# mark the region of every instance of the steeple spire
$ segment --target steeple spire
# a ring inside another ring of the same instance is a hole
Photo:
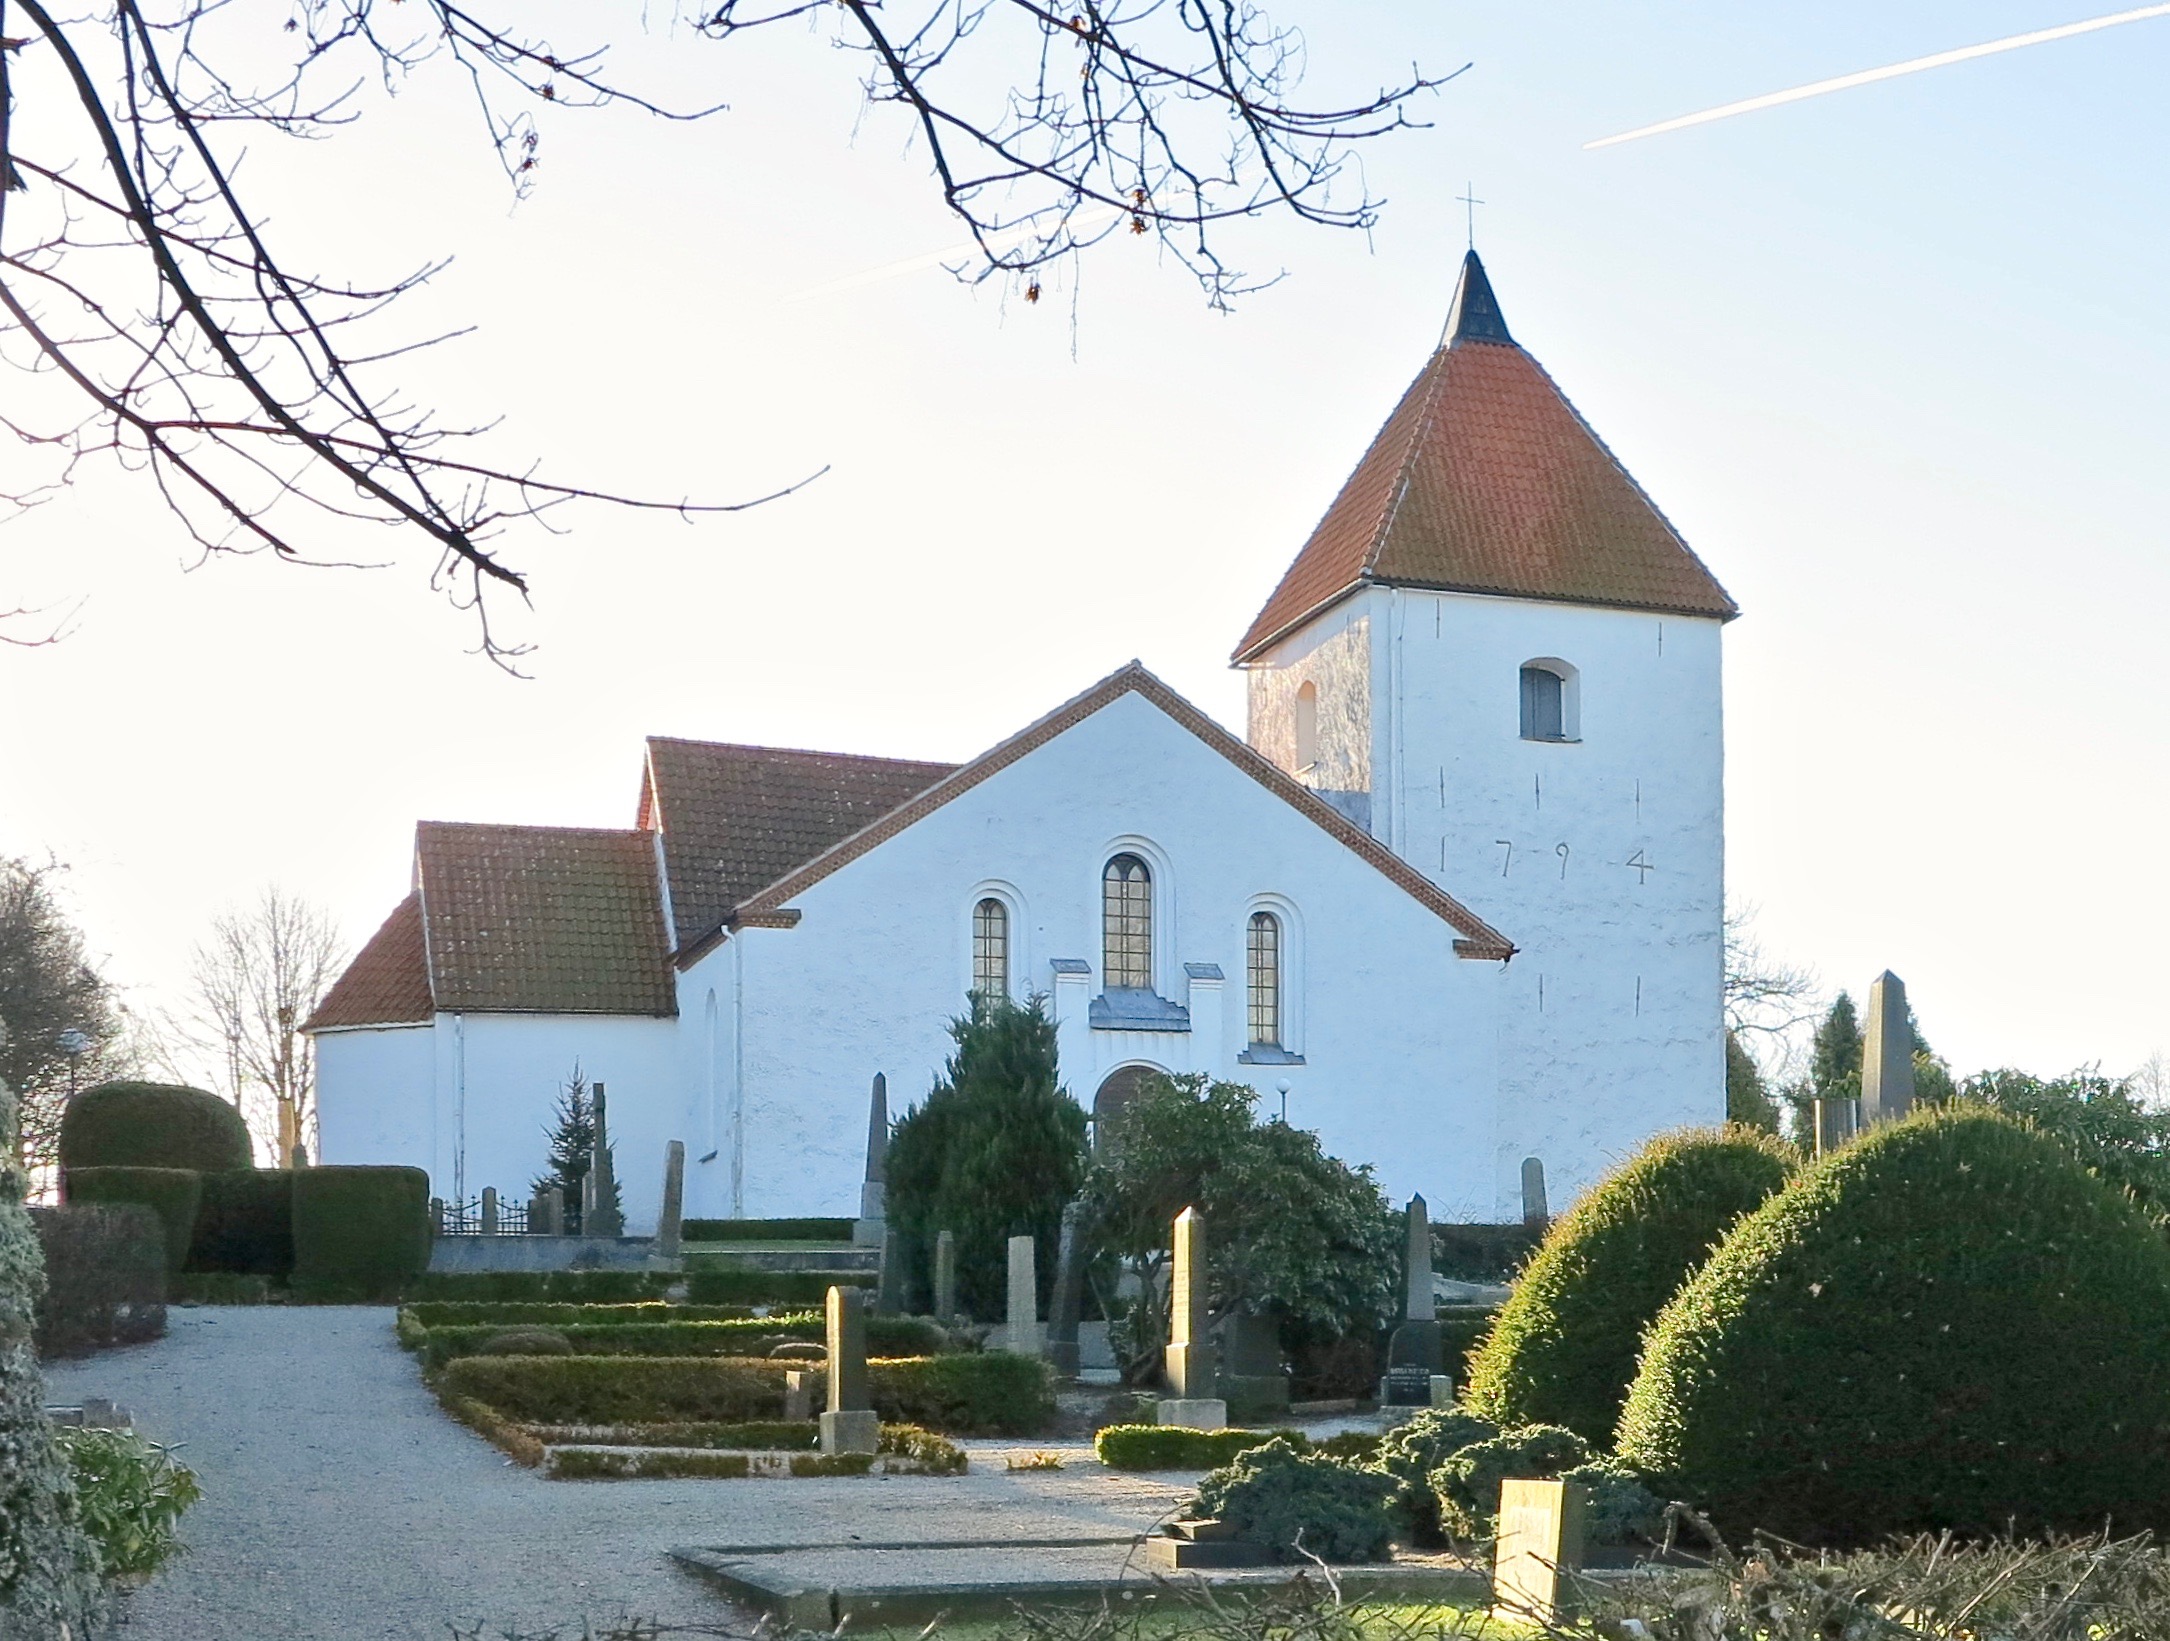
[[[1514,345],[1480,258],[1472,247],[1466,254],[1443,339],[1445,346],[1466,341],[1478,341]]]

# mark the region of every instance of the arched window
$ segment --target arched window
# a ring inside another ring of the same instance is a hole
[[[1152,985],[1152,882],[1147,864],[1136,855],[1125,853],[1108,860],[1103,875],[1103,984],[1105,989],[1150,989]]]
[[[1259,911],[1250,915],[1247,933],[1247,994],[1248,1040],[1253,1047],[1282,1047],[1282,933],[1280,919],[1271,912]]]
[[[1001,900],[990,896],[977,902],[973,915],[972,944],[973,974],[971,990],[976,994],[991,999],[1003,999],[1010,995],[1008,908]]]
[[[1522,667],[1520,675],[1521,695],[1521,739],[1558,742],[1571,738],[1568,723],[1567,681],[1559,671],[1533,662]]]
[[[1307,680],[1298,689],[1294,704],[1294,727],[1295,763],[1298,772],[1309,770],[1316,764],[1318,755],[1318,697],[1316,683]]]

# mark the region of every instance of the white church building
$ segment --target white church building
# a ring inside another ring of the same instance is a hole
[[[1133,663],[963,765],[656,738],[647,742],[633,826],[623,831],[437,822],[417,826],[412,888],[314,1014],[321,1160],[424,1166],[438,1195],[525,1197],[572,1067],[606,1086],[629,1230],[653,1228],[667,1141],[686,1142],[689,1216],[850,1215],[859,1201],[870,1077],[886,1073],[893,1110],[929,1088],[951,1045],[945,1026],[975,989],[1051,999],[1066,1085],[1090,1112],[1120,1099],[1146,1068],[1242,1081],[1340,1157],[1372,1164],[1392,1197],[1423,1191],[1437,1219],[1517,1220],[1524,1159],[1541,1159],[1555,1207],[1655,1131],[1723,1118],[1721,628],[1738,612],[1727,594],[1506,326],[1480,261],[1470,254],[1445,334],[1233,652],[1248,681],[1248,730],[1241,740]]]

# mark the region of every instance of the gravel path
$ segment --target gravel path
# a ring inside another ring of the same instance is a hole
[[[189,1551],[134,1597],[126,1636],[158,1641],[446,1641],[454,1625],[579,1633],[579,1621],[632,1614],[683,1623],[727,1621],[734,1612],[664,1557],[671,1545],[775,1545],[924,1540],[1060,1538],[1145,1529],[1179,1498],[1189,1477],[1139,1478],[1107,1473],[1076,1448],[1064,1472],[1007,1474],[1002,1443],[975,1443],[968,1477],[862,1480],[549,1482],[517,1466],[437,1410],[381,1308],[175,1308],[168,1339],[49,1370],[52,1400],[104,1394],[131,1408],[144,1435],[181,1444],[207,1495],[183,1523]]]

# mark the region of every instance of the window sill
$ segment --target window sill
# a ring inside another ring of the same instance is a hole
[[[1524,735],[1519,738],[1528,743],[1566,745],[1581,744],[1581,737]]]
[[[1087,1015],[1092,1030],[1188,1033],[1191,1029],[1190,1010],[1145,989],[1112,988],[1091,1001]]]
[[[1252,1044],[1237,1056],[1238,1063],[1252,1065],[1303,1065],[1307,1063],[1304,1057],[1275,1046]]]

